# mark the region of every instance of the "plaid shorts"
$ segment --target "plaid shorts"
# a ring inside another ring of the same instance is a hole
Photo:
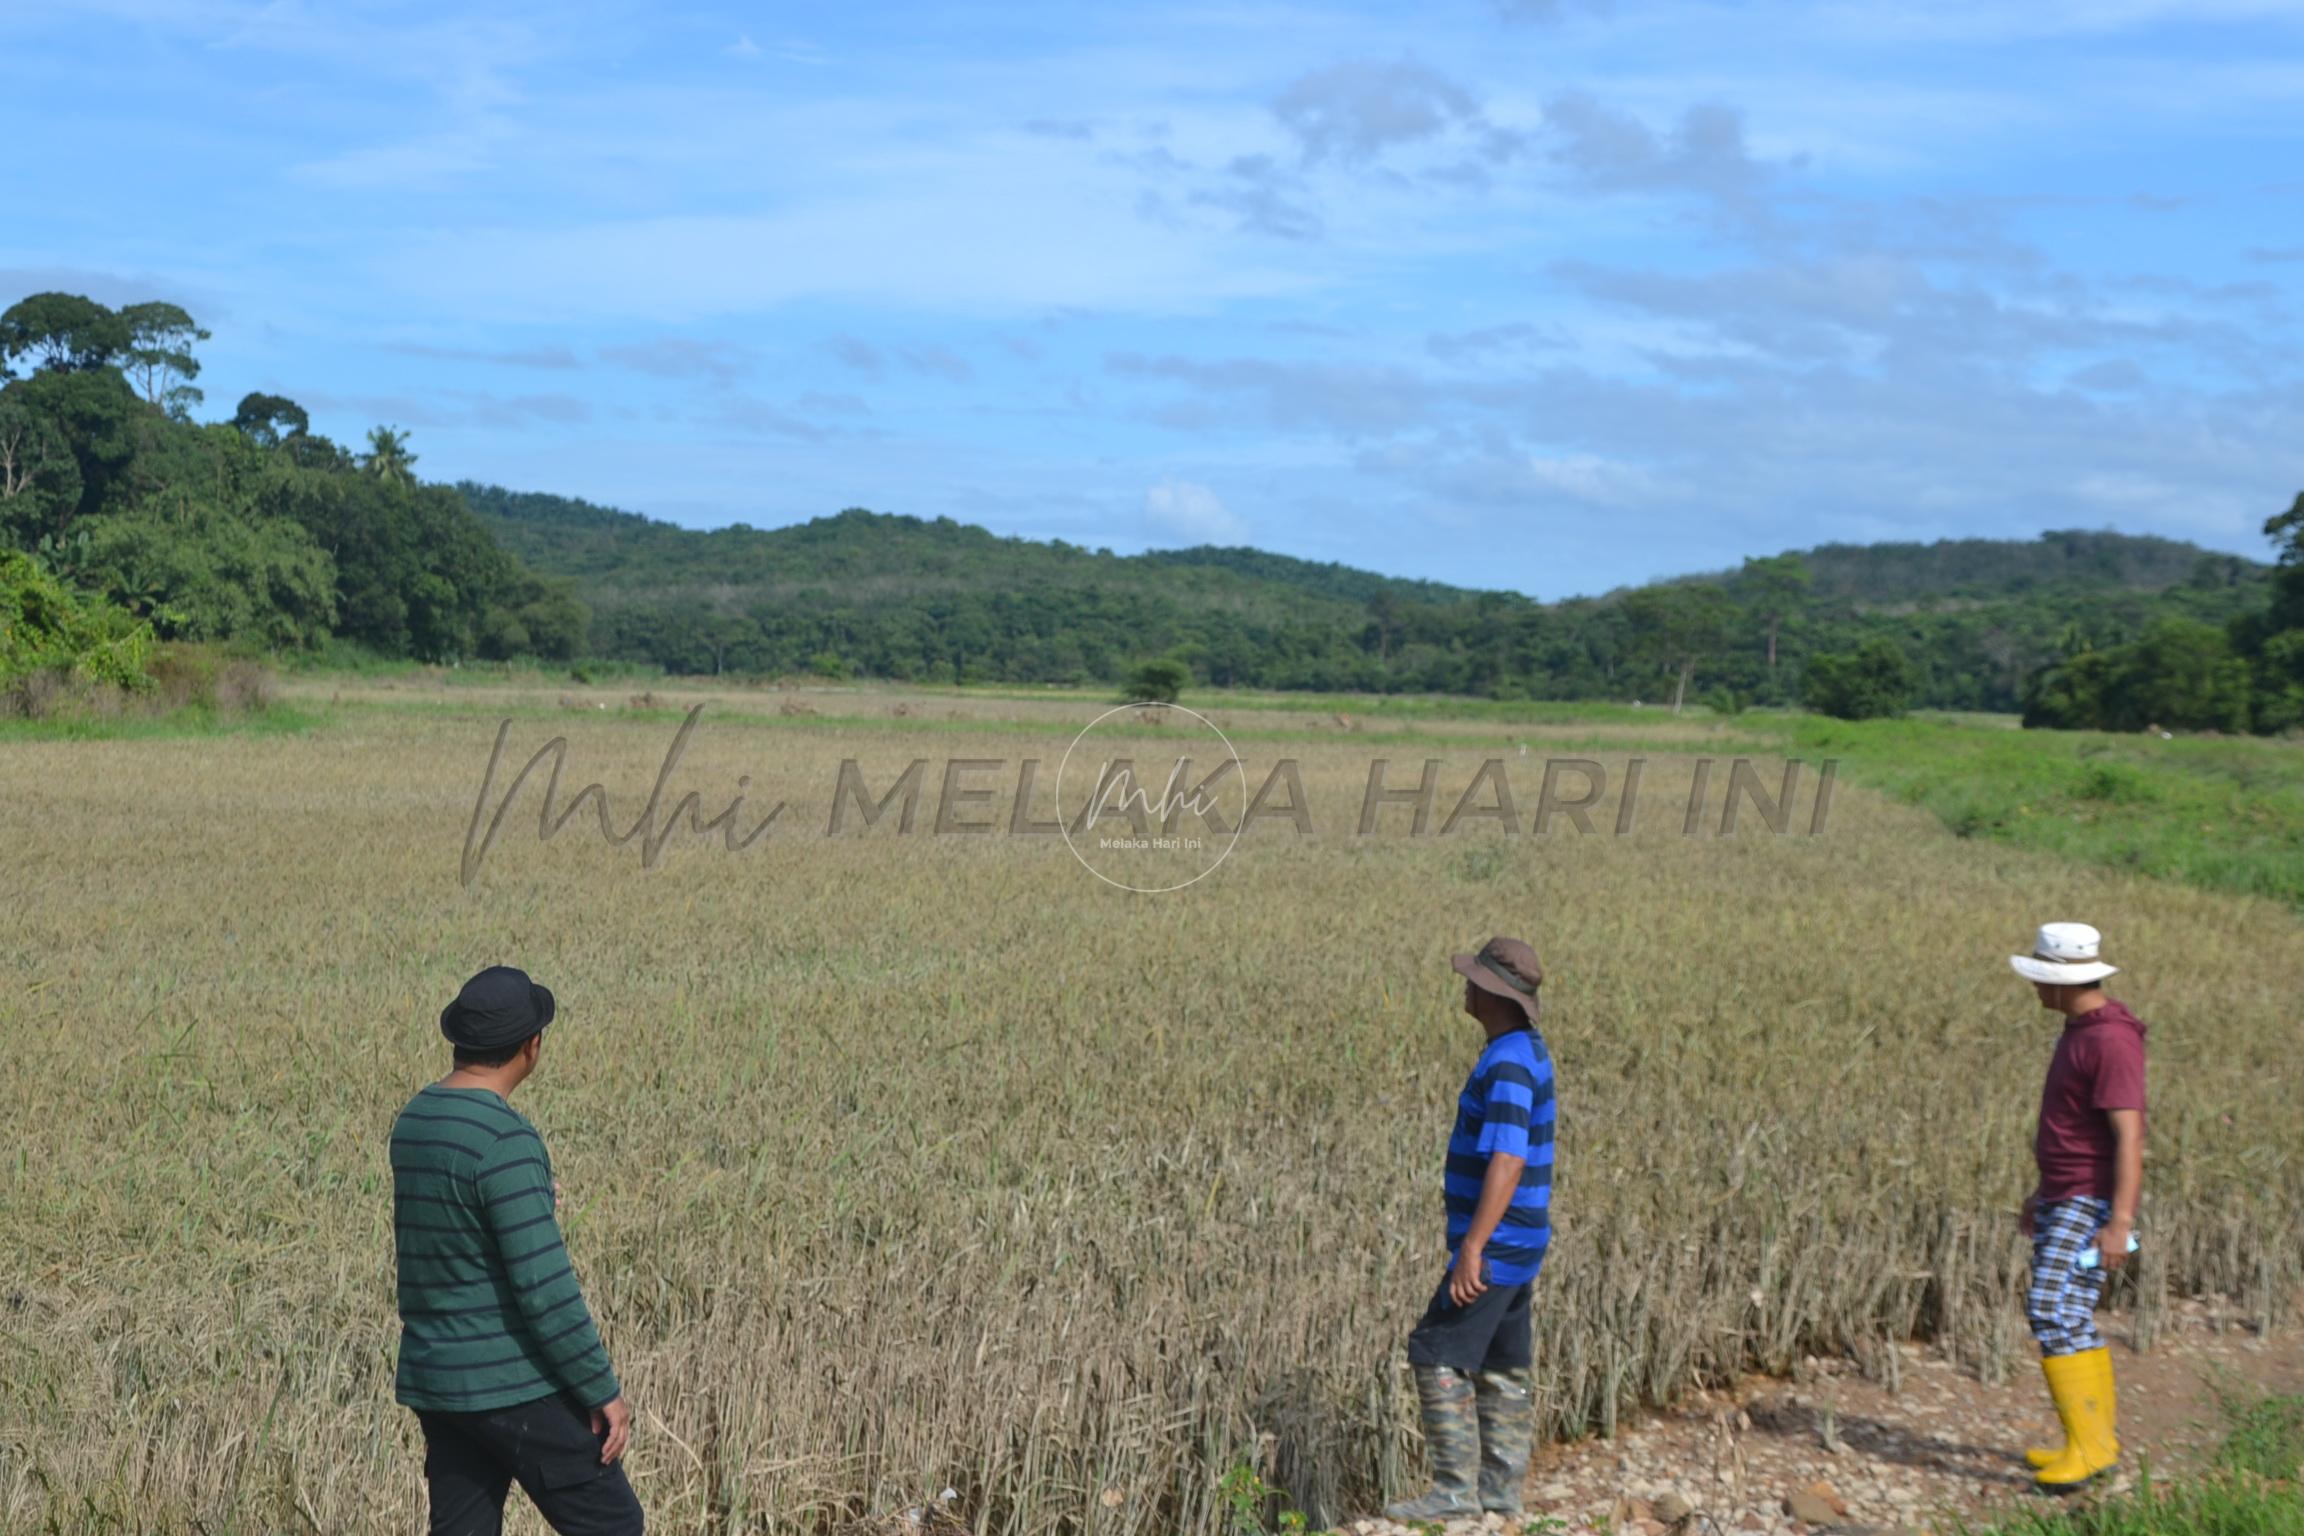
[[[2075,1197],[2041,1204],[2035,1210],[2032,1266],[2026,1298],[2027,1320],[2044,1356],[2061,1356],[2099,1348],[2104,1344],[2092,1320],[2106,1280],[2103,1268],[2078,1268],[2077,1261],[2109,1220],[2110,1201],[2092,1197]]]

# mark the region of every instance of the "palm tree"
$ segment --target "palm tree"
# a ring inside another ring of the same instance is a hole
[[[367,471],[388,482],[412,483],[416,456],[408,451],[408,434],[397,429],[380,426],[370,430],[367,436],[370,450],[362,462]]]

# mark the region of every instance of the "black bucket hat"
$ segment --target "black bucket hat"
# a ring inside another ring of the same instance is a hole
[[[556,1009],[554,995],[519,969],[494,965],[470,978],[440,1016],[441,1032],[457,1048],[475,1051],[495,1051],[522,1043],[552,1022]]]

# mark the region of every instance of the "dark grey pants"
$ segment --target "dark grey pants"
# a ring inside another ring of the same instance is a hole
[[[430,1536],[499,1536],[509,1486],[516,1479],[547,1522],[561,1536],[641,1536],[644,1515],[621,1464],[601,1466],[599,1438],[591,1431],[588,1414],[568,1399],[554,1397],[478,1413],[417,1412],[426,1442],[425,1472],[429,1490]]]
[[[1446,1366],[1468,1377],[1482,1372],[1527,1369],[1532,1363],[1531,1301],[1533,1282],[1490,1286],[1468,1306],[1459,1307],[1450,1299],[1448,1278],[1444,1275],[1426,1310],[1408,1339],[1408,1356],[1412,1366]]]

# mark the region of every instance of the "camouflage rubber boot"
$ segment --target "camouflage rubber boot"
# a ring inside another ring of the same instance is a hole
[[[1529,1462],[1534,1424],[1529,1370],[1482,1372],[1475,1379],[1481,1456],[1478,1490],[1481,1509],[1516,1518],[1522,1511],[1523,1490]]]
[[[1473,1383],[1466,1375],[1444,1366],[1416,1367],[1414,1371],[1433,1485],[1426,1494],[1386,1506],[1385,1518],[1399,1522],[1442,1521],[1481,1514],[1476,1488],[1480,1461],[1480,1422]]]

